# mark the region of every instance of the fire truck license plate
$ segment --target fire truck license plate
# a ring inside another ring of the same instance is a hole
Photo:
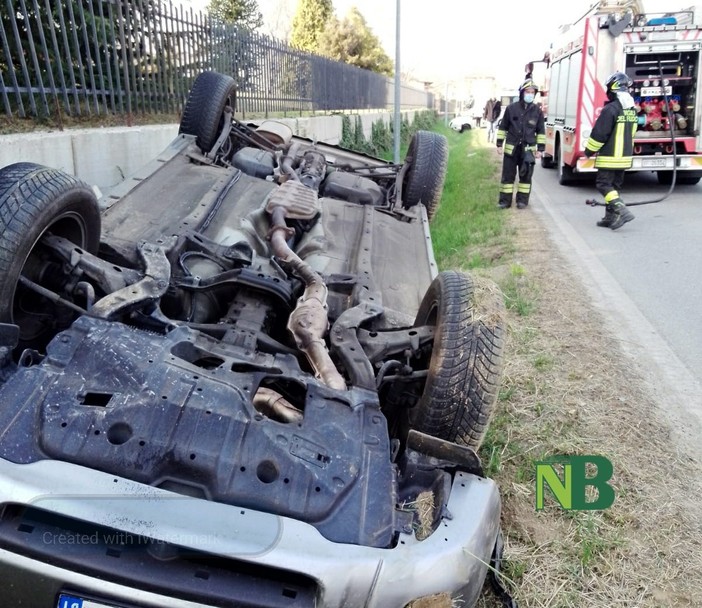
[[[665,94],[670,96],[672,93],[672,86],[669,85],[664,87],[642,87],[640,93],[641,97],[662,96],[663,94],[663,88],[665,89]]]
[[[657,159],[642,159],[642,167],[650,168],[653,167],[666,167],[666,159],[662,158]]]

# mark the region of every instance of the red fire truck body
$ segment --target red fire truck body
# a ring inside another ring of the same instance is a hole
[[[702,9],[697,13],[692,9],[654,16],[640,13],[636,2],[622,2],[602,1],[574,25],[563,27],[550,52],[542,101],[546,124],[546,149],[541,165],[558,168],[560,184],[568,184],[576,179],[576,174],[594,171],[594,160],[584,156],[584,148],[596,119],[606,101],[604,82],[615,71],[625,72],[634,82],[631,93],[635,100],[640,123],[635,138],[632,171],[657,171],[659,182],[671,184],[674,165],[677,170],[676,183],[696,184],[702,176],[702,79],[700,75],[700,60],[702,53]]]

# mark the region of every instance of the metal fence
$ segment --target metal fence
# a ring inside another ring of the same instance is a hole
[[[218,23],[205,14],[189,11],[166,0],[0,0],[0,106],[7,116],[32,117],[149,113],[177,113],[181,111],[194,78],[202,71],[213,70],[230,75],[238,82],[237,114],[259,114],[390,108],[393,101],[393,80],[376,73],[300,51],[272,38],[235,26]],[[402,85],[401,101],[402,107],[434,107],[432,93]]]

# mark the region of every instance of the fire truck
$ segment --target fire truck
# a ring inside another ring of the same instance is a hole
[[[595,5],[573,25],[561,27],[559,34],[544,59],[547,67],[541,101],[546,119],[546,149],[542,159],[542,167],[557,167],[560,184],[567,185],[577,180],[579,174],[595,171],[593,158],[584,157],[584,148],[596,119],[606,101],[604,82],[615,71],[625,72],[634,83],[631,91],[639,117],[639,126],[635,136],[632,171],[655,171],[661,184],[671,184],[675,167],[677,184],[697,184],[702,176],[702,79],[700,75],[700,59],[702,52],[702,8],[682,10],[663,14],[645,14],[640,2],[605,0]]]

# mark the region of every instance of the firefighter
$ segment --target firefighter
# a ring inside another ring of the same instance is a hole
[[[627,208],[620,196],[619,191],[623,184],[625,171],[632,166],[633,141],[638,122],[634,101],[628,90],[634,82],[623,72],[615,72],[605,82],[607,101],[596,121],[585,147],[585,154],[589,157],[596,154],[595,165],[597,169],[596,188],[604,197],[606,205],[604,217],[597,222],[598,226],[610,228],[616,230],[636,217]]]
[[[504,143],[504,154],[498,207],[505,209],[511,207],[514,190],[514,183],[517,172],[519,176],[516,199],[517,209],[523,209],[527,207],[531,190],[531,182],[536,158],[540,158],[545,146],[544,118],[541,109],[534,101],[538,88],[530,77],[519,86],[519,100],[509,105],[506,109],[497,131],[496,142],[498,153],[503,154]]]

